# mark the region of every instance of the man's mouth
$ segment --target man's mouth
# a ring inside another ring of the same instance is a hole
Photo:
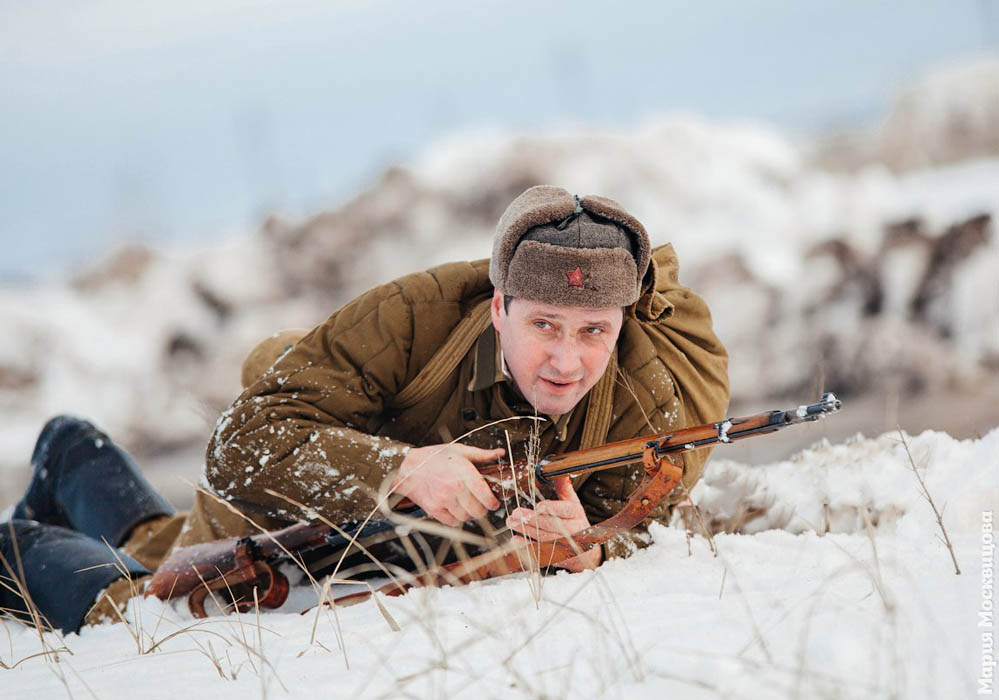
[[[564,391],[569,389],[577,384],[579,380],[569,380],[551,379],[540,377],[541,381],[550,389],[557,392],[560,391]]]

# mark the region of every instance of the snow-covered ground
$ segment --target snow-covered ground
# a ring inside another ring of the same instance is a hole
[[[0,672],[4,697],[111,697],[172,698],[320,697],[823,698],[971,698],[983,673],[983,644],[978,612],[983,609],[983,514],[999,507],[999,432],[997,428],[979,440],[958,441],[936,431],[906,438],[912,456],[942,517],[962,574],[958,576],[898,434],[816,446],[785,462],[756,467],[715,460],[691,495],[715,533],[716,557],[703,535],[688,537],[680,517],[669,527],[653,527],[654,544],[627,559],[607,562],[595,571],[542,578],[516,577],[457,588],[412,591],[404,597],[381,599],[400,631],[395,631],[372,601],[322,614],[269,613],[194,621],[182,607],[145,599],[128,610],[132,626],[108,625],[58,639],[8,622],[0,636],[0,661],[17,669]],[[65,647],[58,660],[31,654]]]

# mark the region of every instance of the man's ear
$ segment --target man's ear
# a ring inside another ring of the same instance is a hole
[[[503,295],[497,290],[495,290],[491,301],[490,308],[492,323],[497,332],[501,332],[501,319],[505,312],[503,305]]]

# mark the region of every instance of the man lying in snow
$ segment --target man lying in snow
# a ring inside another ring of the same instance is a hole
[[[34,478],[12,521],[29,596],[52,625],[69,631],[106,616],[132,593],[121,567],[135,578],[155,569],[172,547],[258,532],[247,520],[272,530],[302,519],[291,500],[306,504],[333,522],[360,522],[374,509],[380,488],[389,484],[444,525],[455,526],[490,516],[500,506],[475,467],[504,458],[507,439],[520,459],[535,420],[497,420],[538,416],[538,454],[554,454],[723,418],[728,402],[727,356],[713,331],[705,302],[678,283],[678,265],[671,245],[652,250],[644,227],[617,203],[599,196],[575,197],[556,187],[531,187],[512,202],[498,223],[491,260],[448,264],[377,287],[353,300],[311,331],[290,331],[262,343],[244,363],[244,391],[221,417],[207,448],[205,479],[217,495],[246,515],[241,517],[200,491],[190,513],[178,514],[148,486],[126,454],[88,423],[61,416],[45,426],[33,456]],[[503,514],[511,530],[545,540],[574,533],[617,512],[640,481],[640,464],[598,472],[557,487],[559,498]],[[606,557],[625,555],[646,540],[645,533],[634,531],[563,563],[570,571],[597,566]],[[708,450],[683,453],[684,485],[689,489],[701,474]],[[2,587],[0,605],[22,611],[25,604],[15,592]],[[16,567],[9,528],[4,525],[0,545],[6,560]],[[101,539],[124,551],[119,561]]]

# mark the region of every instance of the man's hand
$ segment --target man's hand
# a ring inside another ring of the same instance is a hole
[[[574,534],[588,527],[590,523],[568,476],[553,478],[557,500],[545,500],[537,503],[534,510],[524,507],[517,508],[509,514],[506,523],[510,529],[536,541],[548,541]],[[600,546],[559,563],[559,566],[574,572],[594,568],[600,564],[602,557]]]
[[[500,504],[475,466],[495,463],[506,453],[502,448],[487,450],[461,444],[454,443],[410,449],[402,462],[399,473],[393,484],[393,489],[417,504],[431,517],[446,525],[458,527],[465,521],[484,517],[488,511],[498,509]]]

